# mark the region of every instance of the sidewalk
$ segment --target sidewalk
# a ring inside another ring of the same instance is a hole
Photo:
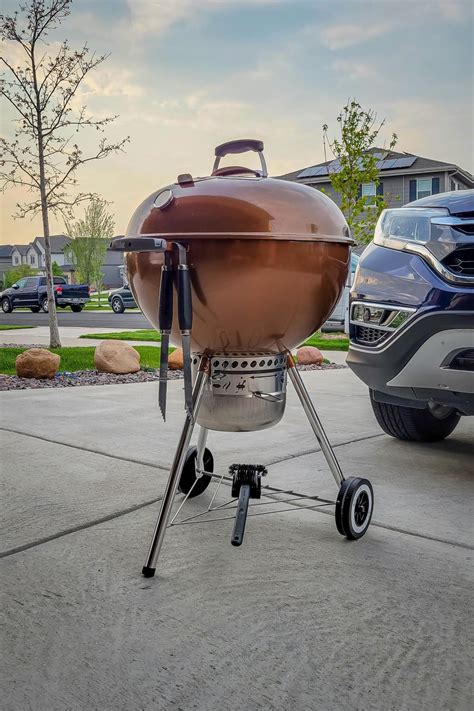
[[[169,419],[165,425],[158,416],[156,384],[146,384],[9,392],[0,394],[2,453],[3,498],[1,582],[5,612],[3,707],[9,711],[26,708],[53,711],[96,709],[111,711],[193,709],[200,711],[259,711],[426,708],[468,710],[470,675],[468,625],[472,579],[468,562],[473,530],[468,496],[472,482],[472,422],[466,417],[451,438],[437,445],[418,445],[399,442],[383,435],[372,416],[365,387],[347,370],[302,373],[346,473],[371,478],[375,492],[374,522],[362,541],[350,543],[338,535],[330,509],[303,510],[291,502],[281,506],[292,511],[249,518],[243,547],[230,546],[232,521],[172,527],[167,534],[156,577],[147,581],[140,575],[183,416],[182,382],[169,382]],[[262,512],[276,507],[277,489],[334,499],[337,489],[291,387],[284,421],[272,429],[247,434],[210,432],[208,444],[220,473],[236,460],[263,463],[269,470]],[[208,492],[188,503],[190,515],[211,500]],[[217,501],[224,502],[230,494],[224,485]]]

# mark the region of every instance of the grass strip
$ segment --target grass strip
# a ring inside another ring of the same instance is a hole
[[[34,328],[34,326],[30,325],[2,325],[4,324],[0,325],[0,331],[5,330],[10,330],[23,329]]]
[[[156,331],[152,329],[142,329],[140,330],[125,331],[114,333],[105,333],[85,334],[80,336],[80,338],[89,338],[101,340],[113,339],[118,340],[150,341],[155,342],[160,341],[160,334]]]

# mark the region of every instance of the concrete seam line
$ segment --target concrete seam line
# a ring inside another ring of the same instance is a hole
[[[19,553],[71,534],[80,531],[87,529],[129,514],[146,507],[161,501],[162,495],[160,497],[138,504],[132,506],[128,508],[93,520],[58,532],[42,538],[2,552],[0,552],[0,559]]]
[[[264,466],[271,466],[304,456],[311,454],[321,453],[321,448],[319,447],[317,448],[309,449],[299,453],[295,454],[290,454],[285,457],[267,462]],[[333,449],[344,446],[354,443],[361,442],[367,440],[387,436],[383,433],[378,434],[370,435],[345,441],[334,444],[331,445]]]
[[[41,435],[39,435],[0,426],[0,431],[8,432],[22,436],[34,438],[39,440],[96,454],[118,460],[159,469],[168,472],[170,467],[133,458],[114,455],[101,450],[95,449],[60,441]],[[319,447],[314,449],[309,449],[297,454],[290,454],[285,457],[266,462],[265,466],[270,466],[311,454],[315,454],[322,451]],[[344,446],[354,443],[385,436],[383,432],[379,434],[370,435],[341,442],[332,445],[333,448]]]
[[[5,558],[41,545],[57,539],[101,524],[105,522],[119,518],[156,503],[162,500],[162,496],[154,499],[138,504],[132,506],[128,508],[70,528],[37,540],[8,550],[0,553],[0,559]],[[474,546],[432,536],[428,534],[423,534],[393,526],[387,525],[372,521],[371,525],[375,527],[405,535],[456,547],[462,549],[473,550]],[[322,509],[316,509],[293,502],[289,502],[295,509],[308,510],[314,513],[321,513],[326,515],[335,516],[332,512]],[[273,493],[264,493],[265,497],[279,501],[277,497],[278,493],[287,495],[289,491],[273,489]],[[223,480],[224,485],[230,486],[231,482]],[[296,495],[300,495],[296,492],[290,492]],[[305,495],[301,495],[303,499]]]
[[[443,538],[438,537],[409,530],[387,524],[380,523],[372,519],[370,526],[418,538],[469,550],[474,550],[474,546],[467,543],[462,543]],[[326,515],[335,516],[332,511],[322,509],[314,509],[297,502],[289,502],[289,505],[302,510],[308,510]],[[278,501],[277,494],[279,492],[274,490],[273,493],[265,493],[264,496]],[[290,492],[297,496],[299,492]],[[289,492],[281,491],[281,493],[287,494]],[[300,496],[304,499],[304,495]],[[310,496],[307,500],[311,500]],[[262,492],[264,488],[262,485]]]
[[[59,441],[40,435],[33,434],[0,426],[0,431],[8,432],[19,435],[32,438],[51,443],[88,452],[102,456],[126,462],[137,464],[162,470],[168,472],[170,467],[141,460],[127,457],[114,455],[103,451],[82,446]]]

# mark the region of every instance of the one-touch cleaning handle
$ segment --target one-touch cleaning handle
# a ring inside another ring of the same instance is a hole
[[[172,329],[173,309],[173,272],[172,267],[166,264],[162,270],[160,288],[159,311],[159,325],[161,331],[168,331]]]
[[[178,306],[178,313],[179,327],[181,331],[190,331],[192,328],[192,305],[191,288],[190,273],[188,267],[180,264],[177,271]]]

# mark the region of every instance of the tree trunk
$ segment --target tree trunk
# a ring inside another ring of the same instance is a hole
[[[61,344],[58,325],[56,307],[54,295],[54,283],[52,269],[51,250],[49,228],[49,218],[43,181],[41,181],[41,194],[42,212],[43,230],[45,241],[45,267],[47,290],[50,336],[50,348],[60,348]]]
[[[61,347],[54,294],[54,284],[52,268],[51,250],[49,226],[48,203],[46,189],[46,181],[44,155],[44,149],[42,123],[42,112],[36,72],[35,49],[35,44],[33,43],[31,51],[31,57],[33,77],[36,100],[35,106],[36,110],[37,124],[38,157],[39,161],[40,185],[41,207],[44,237],[45,241],[45,268],[49,317],[50,339],[50,348],[56,348]]]

